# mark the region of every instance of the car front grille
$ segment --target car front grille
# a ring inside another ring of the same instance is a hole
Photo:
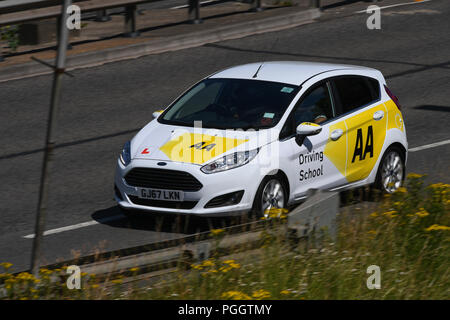
[[[190,209],[194,208],[198,201],[167,201],[159,200],[143,199],[136,196],[127,195],[132,203],[139,205],[147,206],[164,208],[181,209]]]
[[[192,192],[199,191],[203,186],[196,178],[189,173],[182,171],[162,169],[152,168],[134,168],[124,177],[128,185],[138,187],[162,189],[177,190]]]

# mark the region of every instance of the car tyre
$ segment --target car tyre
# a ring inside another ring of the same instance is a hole
[[[375,187],[383,193],[392,193],[402,186],[404,181],[405,175],[405,156],[402,150],[399,147],[393,146],[387,149],[380,162],[375,182]]]
[[[252,211],[255,216],[259,218],[268,216],[264,213],[266,209],[277,208],[286,208],[288,198],[285,185],[283,181],[277,176],[266,176],[261,183],[256,193],[255,199],[254,199]]]

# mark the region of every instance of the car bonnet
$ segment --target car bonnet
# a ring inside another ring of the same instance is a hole
[[[277,129],[253,130],[235,130],[205,129],[189,127],[184,127],[160,124],[152,122],[141,130],[132,141],[131,153],[133,159],[142,159],[179,162],[202,165],[228,154],[238,151],[249,151],[263,146],[277,140],[279,131]]]

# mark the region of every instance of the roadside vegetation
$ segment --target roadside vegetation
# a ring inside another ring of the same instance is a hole
[[[343,213],[339,216],[337,236],[333,239],[323,232],[314,239],[295,242],[273,231],[275,227],[283,227],[286,215],[282,212],[275,213],[269,224],[273,228],[267,228],[262,234],[259,247],[246,253],[228,253],[226,257],[214,256],[207,260],[192,264],[180,263],[177,271],[171,278],[150,284],[124,283],[120,277],[98,280],[95,275],[82,274],[82,290],[68,290],[65,280],[67,276],[63,268],[55,270],[42,269],[38,280],[28,273],[12,274],[8,272],[10,264],[2,263],[3,271],[0,275],[3,297],[7,299],[258,299],[448,299],[450,292],[450,246],[450,185],[441,183],[424,186],[424,176],[410,173],[404,187],[395,193],[384,197],[377,210],[363,214]],[[372,265],[379,266],[381,276],[380,289],[368,289],[367,282],[371,274],[366,271]],[[212,230],[211,235],[219,243],[225,234],[222,230]],[[127,274],[139,273],[139,269],[133,268]]]

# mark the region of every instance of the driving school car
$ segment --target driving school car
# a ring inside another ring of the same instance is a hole
[[[305,62],[264,62],[237,66],[215,73],[195,84],[164,110],[153,114],[154,118],[130,141],[125,144],[118,160],[115,179],[115,198],[122,209],[143,212],[172,212],[202,215],[227,215],[251,211],[263,216],[273,208],[284,208],[304,199],[310,189],[340,190],[373,184],[385,192],[392,193],[401,186],[404,178],[408,147],[404,123],[399,102],[389,89],[380,71],[365,67]]]

